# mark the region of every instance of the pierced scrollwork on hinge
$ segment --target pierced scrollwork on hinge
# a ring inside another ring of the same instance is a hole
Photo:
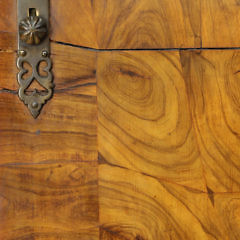
[[[52,70],[51,72],[52,64],[50,57],[50,42],[48,34],[49,34],[49,0],[18,0],[18,51],[17,66],[19,70],[18,76],[19,90],[18,94],[20,98],[28,108],[33,117],[36,118],[39,116],[41,110],[46,102],[52,97],[54,88]],[[28,70],[24,66],[25,63],[31,66],[32,74],[26,77]],[[41,89],[36,89],[32,90],[32,85],[36,80]],[[40,64],[44,61],[47,66],[43,69],[44,75],[40,70]]]
[[[19,69],[18,78],[18,82],[20,86],[19,91],[19,97],[24,103],[28,108],[34,118],[37,118],[44,104],[52,97],[53,93],[54,84],[53,83],[53,77],[51,71],[52,63],[50,57],[41,57],[38,59],[33,59],[26,57],[19,56],[17,60],[17,65]],[[33,81],[37,81],[45,90],[45,91],[35,89],[34,91],[26,92],[27,90],[33,82]],[[39,65],[42,61],[47,63],[47,67],[42,70],[47,73],[47,76],[41,76],[39,72]],[[24,68],[24,63],[28,63],[32,68],[32,72],[31,76],[26,79],[25,80],[23,76],[29,71]]]

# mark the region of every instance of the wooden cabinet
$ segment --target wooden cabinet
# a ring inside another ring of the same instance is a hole
[[[163,0],[50,0],[51,50],[55,86],[54,96],[44,107],[38,118],[34,119],[18,97],[17,69],[16,65],[17,31],[16,0],[2,0],[0,4],[0,232],[0,240],[240,240],[240,49],[240,2],[236,0]]]

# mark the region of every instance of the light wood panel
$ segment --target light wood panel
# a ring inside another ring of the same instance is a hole
[[[0,240],[21,239],[46,239],[50,240],[61,239],[67,240],[72,239],[95,240],[99,239],[98,214],[98,175],[97,152],[97,110],[96,87],[96,52],[56,44],[52,44],[52,58],[54,62],[54,81],[56,86],[54,96],[44,107],[38,119],[33,119],[27,108],[19,99],[17,95],[17,85],[15,61],[16,55],[12,50],[0,51],[0,149],[1,153],[0,162]]]
[[[68,42],[74,44],[96,48],[97,48],[96,35],[95,26],[93,21],[92,6],[91,0],[79,1],[80,0],[73,1],[69,1],[66,5],[66,1],[62,0],[50,0],[50,23],[51,27],[50,31],[51,39],[55,41]],[[3,34],[10,33],[10,37],[13,33],[15,41],[16,42],[17,35],[17,15],[16,11],[17,7],[17,0],[5,0],[0,2],[0,8],[1,9],[0,16],[0,35]],[[16,43],[14,45],[7,46],[16,49]],[[2,46],[0,37],[0,50]]]
[[[0,167],[0,240],[21,239],[45,239],[52,240],[61,239],[66,240],[73,239],[98,240],[98,202],[97,179],[97,167],[96,163],[77,163],[61,164],[63,163],[28,165],[23,164],[16,166],[10,166]]]
[[[238,30],[240,18],[239,2],[235,0],[163,0],[160,1],[156,0],[99,0],[95,1],[91,0],[79,1],[81,0],[70,1],[66,4],[64,0],[50,0],[51,26],[50,34],[53,41],[65,42],[81,46],[104,49],[171,48],[228,47],[240,47],[240,34]],[[16,1],[5,0],[0,3],[0,35],[10,33],[11,43],[16,37]],[[10,48],[15,49],[16,45],[9,44]],[[0,38],[0,49],[3,47],[1,37]]]
[[[67,4],[62,0],[52,1],[52,40],[65,41],[70,43],[102,49],[133,49],[142,48],[146,49],[151,48],[191,48],[210,47],[214,48],[219,47],[240,47],[240,34],[238,29],[240,18],[240,6],[238,1],[234,0],[160,0],[141,0],[137,1],[133,0],[122,0],[72,1]]]
[[[200,0],[193,1],[187,0],[180,1],[178,0],[147,0],[149,1],[141,0],[137,1],[133,0],[113,0],[109,1],[103,0],[99,1],[94,1],[94,14],[96,26],[98,44],[99,48],[128,49],[145,48],[167,48],[190,47],[200,47],[201,42],[200,29],[201,24],[200,7]]]
[[[201,22],[202,41],[203,47],[230,47],[228,48],[235,47],[240,47],[240,35],[239,31],[240,13],[240,2],[237,0],[201,0],[201,6],[202,24]]]
[[[96,96],[96,53],[92,51],[88,51],[81,49],[63,45],[52,43],[51,46],[51,58],[54,65],[53,70],[54,77],[56,85],[55,90],[55,94],[67,94],[68,92],[72,95],[81,95]],[[4,51],[0,52],[0,89],[7,89],[16,91],[19,87],[16,77],[18,70],[16,66],[16,60],[17,56],[16,52],[9,50]]]
[[[204,190],[203,171],[201,161],[190,112],[187,91],[182,73],[180,58],[178,52],[144,51],[126,52],[99,53],[98,60],[98,94],[99,124],[98,136],[99,140],[99,151],[103,159],[109,163],[127,168],[162,179],[175,182],[179,184],[197,189]]]
[[[56,86],[54,96],[44,107],[38,119],[34,120],[29,113],[27,108],[19,99],[16,91],[18,87],[17,85],[16,74],[17,69],[11,64],[6,64],[6,59],[13,63],[15,57],[15,53],[0,53],[3,57],[3,64],[0,64],[0,82],[1,86],[0,101],[0,119],[1,123],[0,128],[0,135],[1,157],[0,164],[6,163],[23,162],[37,162],[61,160],[65,161],[74,160],[80,160],[97,161],[97,117],[96,94],[96,79],[95,75],[96,69],[96,53],[53,44],[53,51],[52,56],[54,63],[54,81]]]
[[[239,240],[240,236],[239,152],[239,114],[240,98],[239,71],[240,56],[239,51],[228,50],[214,51],[111,51],[86,50],[57,43],[57,41],[100,49],[239,47],[238,25],[239,21],[239,2],[232,0],[161,0],[97,0],[75,1],[51,0],[51,45],[56,87],[54,97],[47,103],[38,119],[34,120],[17,96],[16,65],[16,1],[5,0],[0,3],[0,199],[0,240],[32,239],[131,240],[216,240]]]
[[[16,39],[16,35],[15,33],[1,32],[0,33],[0,52],[12,52],[16,51],[16,46],[17,44]]]
[[[66,2],[65,0],[50,0],[51,8],[51,30],[52,28],[51,35],[51,40],[66,42],[82,46],[85,46],[94,48],[98,48],[95,26],[93,19],[93,7],[94,1],[90,0],[74,0]]]
[[[240,50],[209,50],[207,51],[134,51],[107,52],[99,53],[97,70],[99,119],[98,126],[99,165],[100,239],[106,240],[139,239],[182,239],[186,240],[210,239],[237,240],[239,236],[239,211],[240,207],[239,186],[240,153],[239,128],[240,84],[239,74]]]
[[[184,72],[184,77],[186,81],[194,126],[203,165],[206,182],[209,188],[214,192],[240,192],[240,161],[239,163],[240,155],[239,147],[240,141],[239,137],[240,133],[239,123],[240,119],[239,105],[240,107],[240,77],[239,73],[240,65],[240,51],[232,51],[234,50],[222,51],[204,51],[200,53],[194,52],[182,52],[181,56]]]
[[[171,183],[150,177],[134,171],[118,167],[102,164],[99,168],[100,218],[100,239],[103,240],[154,240],[158,239],[181,240],[213,240],[217,239],[226,240],[238,240],[240,235],[239,220],[240,198],[239,193],[223,194],[213,194],[209,198],[209,192],[197,191]]]
[[[13,163],[51,162],[60,161],[96,161],[97,157],[97,143],[96,120],[97,116],[96,107],[96,99],[88,96],[73,96],[61,94],[55,94],[54,98],[45,107],[37,120],[33,120],[26,107],[19,99],[17,95],[9,93],[0,93],[0,143],[1,155],[0,164]]]
[[[5,33],[11,33],[16,32],[17,26],[16,15],[17,5],[17,1],[7,0],[5,0],[0,2],[0,10],[1,8],[0,15],[0,34]]]

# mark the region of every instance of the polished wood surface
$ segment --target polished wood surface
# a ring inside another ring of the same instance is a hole
[[[201,42],[200,35],[200,0],[193,1],[185,0],[181,1],[177,0],[163,0],[159,1],[155,0],[137,0],[113,0],[109,1],[103,0],[98,1],[94,1],[94,16],[96,24],[97,38],[99,48],[128,49],[145,48],[167,48],[190,47],[200,47]],[[190,12],[194,10],[194,15]]]
[[[202,190],[204,186],[202,181],[203,177],[201,169],[201,163],[190,112],[186,86],[182,74],[179,52],[143,51],[130,52],[100,53],[98,60],[98,93],[99,127],[98,135],[99,141],[99,150],[104,159],[111,164],[121,166],[153,176]]]
[[[52,56],[54,63],[54,74],[56,87],[55,89],[54,98],[49,101],[43,109],[41,115],[36,121],[29,116],[29,112],[25,105],[20,101],[17,95],[17,91],[18,87],[16,79],[17,70],[14,60],[17,57],[15,53],[1,53],[4,64],[0,64],[1,79],[0,108],[1,113],[0,117],[1,121],[1,138],[4,139],[1,148],[1,163],[22,162],[37,162],[63,160],[79,160],[96,161],[97,157],[97,130],[96,126],[97,120],[96,89],[95,65],[96,57],[96,53],[64,46],[52,44]],[[7,68],[5,68],[6,60],[12,64],[7,64]]]
[[[67,2],[64,0],[50,0],[51,37],[52,41],[66,42],[71,44],[99,49],[136,49],[169,48],[193,48],[240,47],[240,41],[239,24],[240,18],[240,8],[239,1],[235,0],[149,0],[86,0],[82,1],[78,0],[71,0]],[[0,33],[11,33],[14,40],[16,36],[16,1],[8,0],[0,1]],[[10,47],[15,49],[14,44]],[[0,40],[0,50],[2,44]]]
[[[208,187],[214,192],[240,192],[240,173],[239,169],[240,165],[240,154],[239,147],[240,141],[239,137],[240,129],[239,123],[240,117],[239,111],[240,97],[240,77],[239,73],[240,65],[240,51],[227,50],[227,51],[216,50],[214,51],[204,51],[200,54],[195,52],[182,53],[181,57],[183,64],[184,77],[186,81],[193,124],[195,131],[195,135],[198,142],[198,147],[201,154],[201,160],[203,165],[205,181]]]
[[[239,192],[233,193],[208,193],[203,191],[199,191],[170,182],[155,178],[125,168],[103,164],[99,166],[100,172],[99,176],[100,206],[100,222],[101,220],[100,237],[101,240],[143,239],[156,240],[154,239],[194,240],[201,239],[205,240],[222,239],[226,240],[231,239],[237,240],[240,236],[239,214],[240,206],[240,196]]]
[[[64,163],[59,160],[58,163],[34,164],[7,165],[0,167],[0,200],[1,204],[0,209],[0,240],[11,239],[60,239],[67,240],[71,239],[75,240],[82,239],[98,239],[98,229],[97,225],[98,219],[98,202],[97,179],[97,167],[96,163],[86,162],[72,162]]]
[[[239,169],[240,165],[239,138],[239,101],[240,97],[239,74],[240,51],[227,50],[209,51],[139,51],[107,52],[99,53],[98,60],[98,133],[99,167],[100,239],[146,239],[150,240],[161,239],[188,240],[197,239],[238,239],[240,235],[239,214],[240,205],[239,190]]]
[[[185,240],[240,240],[240,156],[239,143],[240,69],[239,2],[235,0],[147,0],[95,0],[73,1],[51,0],[51,56],[53,63],[55,90],[53,98],[46,104],[38,118],[34,120],[17,95],[18,86],[16,76],[16,1],[5,0],[0,2],[0,189],[0,240]]]
[[[207,48],[211,47],[213,48],[217,47],[220,48],[229,47],[227,48],[236,47],[240,47],[240,34],[238,30],[240,19],[240,4],[238,0],[201,0],[201,24],[202,46]]]
[[[17,87],[16,75],[17,71],[15,63],[16,53],[9,51],[0,53],[0,134],[0,148],[1,152],[0,165],[0,240],[17,239],[98,239],[98,175],[97,152],[97,119],[96,84],[96,53],[61,45],[52,44],[52,58],[54,62],[54,72],[56,88],[53,98],[46,104],[37,120],[33,119],[27,109],[17,96]]]

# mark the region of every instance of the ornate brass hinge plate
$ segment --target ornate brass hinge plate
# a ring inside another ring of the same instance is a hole
[[[17,66],[19,70],[18,77],[18,82],[20,86],[18,94],[20,98],[28,108],[34,118],[37,118],[44,104],[52,97],[54,85],[53,82],[53,76],[51,71],[52,63],[50,58],[49,29],[49,0],[18,0],[18,51]],[[37,89],[29,90],[30,86],[35,80],[42,88],[42,90]],[[28,70],[24,68],[25,63],[29,64],[32,68],[32,72],[31,76],[25,77],[28,72]],[[39,67],[41,62],[45,62],[46,67],[42,70],[47,74],[40,74]]]

